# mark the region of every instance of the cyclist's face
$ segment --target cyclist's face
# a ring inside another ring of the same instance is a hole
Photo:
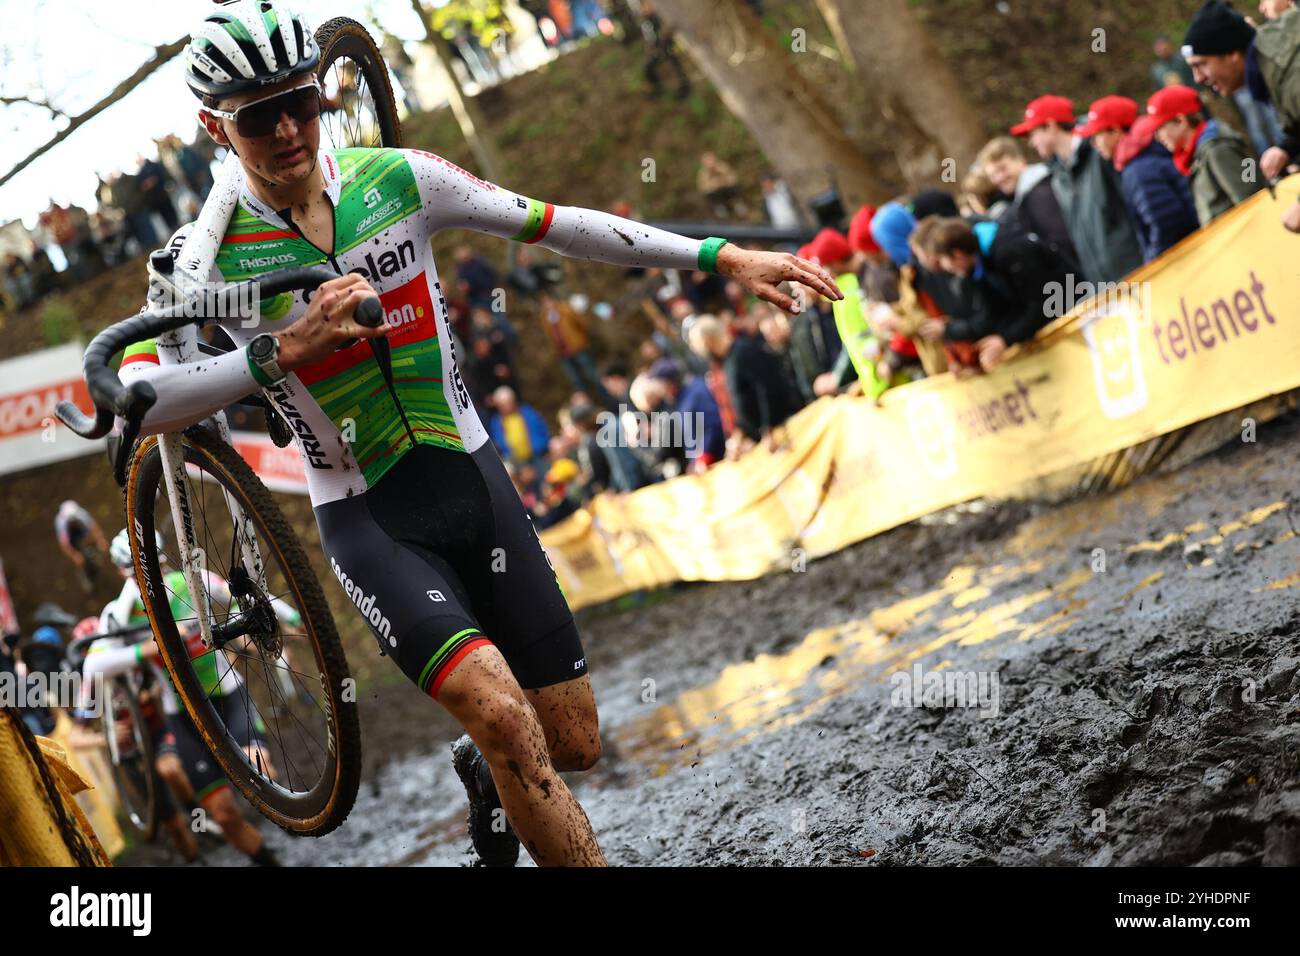
[[[320,137],[319,118],[300,123],[286,112],[282,112],[273,133],[264,136],[246,137],[238,132],[235,121],[202,114],[203,121],[216,140],[224,145],[232,145],[244,166],[267,182],[288,185],[304,179],[314,169]],[[302,86],[306,83],[301,76],[264,89],[225,98],[217,106],[224,111],[233,112],[242,105]]]

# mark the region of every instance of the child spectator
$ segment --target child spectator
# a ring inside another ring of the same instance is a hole
[[[792,327],[789,314],[769,303],[763,302],[754,307],[753,311],[758,317],[758,329],[766,348],[778,361],[781,373],[788,387],[788,391],[796,409],[802,408],[807,402],[803,399],[804,391],[800,384],[800,377],[795,365],[791,347]]]
[[[540,499],[534,504],[535,524],[539,531],[554,526],[578,510],[579,504],[570,493],[570,488],[580,474],[580,468],[576,462],[568,458],[561,458],[554,463],[546,474]]]
[[[959,199],[959,209],[963,217],[977,216],[996,220],[1002,216],[1010,206],[1012,200],[995,185],[984,169],[977,167],[971,169],[962,181]]]

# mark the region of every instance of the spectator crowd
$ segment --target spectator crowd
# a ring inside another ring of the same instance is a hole
[[[608,319],[616,310],[568,288],[564,265],[523,246],[507,275],[467,245],[456,249],[447,313],[466,386],[538,527],[558,522],[602,491],[627,492],[683,473],[698,473],[758,446],[783,447],[786,420],[819,397],[847,393],[878,398],[890,388],[948,370],[960,377],[987,373],[1074,305],[1062,292],[1116,284],[1283,174],[1300,153],[1300,16],[1290,1],[1263,0],[1257,24],[1219,0],[1208,0],[1194,15],[1180,44],[1159,37],[1142,101],[1118,91],[1092,102],[1084,114],[1060,91],[1045,92],[1024,106],[1022,120],[986,144],[956,188],[925,190],[859,209],[817,232],[798,254],[822,263],[847,295],[838,302],[804,296],[799,314],[786,314],[717,274],[631,269],[619,312],[646,315],[652,332],[624,355],[610,355],[595,344],[593,319]],[[53,207],[46,225],[71,264],[124,255],[130,242],[143,249],[156,240],[155,218],[174,226],[177,196],[203,199],[211,178],[194,148],[174,142],[160,145],[162,162],[142,162],[139,172],[105,181],[96,217]],[[776,228],[807,235],[814,219],[776,174],[764,175],[761,196],[749,197],[735,171],[715,152],[701,155],[695,184],[705,207],[722,220],[750,219],[761,213]],[[506,314],[507,300],[515,319],[536,324],[530,339],[546,343],[545,363],[566,376],[570,396],[550,420],[520,380],[520,331]],[[660,68],[672,66],[671,41],[648,0],[636,0],[650,57],[646,73],[658,95]],[[532,4],[539,17],[569,11],[580,29],[591,29],[582,4]],[[1289,229],[1300,231],[1299,203],[1283,217]],[[679,95],[690,87],[678,64]],[[611,211],[636,218],[629,203]]]
[[[11,245],[0,259],[0,295],[6,308],[20,309],[69,281],[82,282],[132,257],[157,247],[180,223],[195,218],[214,181],[211,171],[215,145],[206,135],[200,135],[194,144],[187,144],[174,134],[155,141],[158,159],[137,156],[135,172],[115,171],[100,180],[96,191],[97,207],[93,213],[75,204],[64,206],[54,202],[39,215],[36,228],[21,244],[23,252]],[[55,269],[47,249],[56,246],[66,265],[61,272]]]
[[[1062,297],[1064,289],[1106,290],[1282,175],[1300,150],[1300,14],[1289,1],[1263,0],[1257,24],[1219,0],[1209,0],[1196,12],[1180,45],[1161,36],[1142,101],[1117,92],[1091,103],[1083,115],[1065,95],[1045,93],[1026,105],[1021,121],[985,145],[955,191],[927,190],[856,210],[843,230],[823,228],[798,252],[831,270],[846,295],[842,301],[806,301],[799,315],[785,314],[717,275],[652,271],[635,277],[654,330],[627,358],[598,363],[591,353],[583,297],[560,295],[541,277],[541,322],[574,392],[550,429],[543,415],[519,398],[510,340],[487,316],[468,332],[491,434],[539,528],[560,520],[600,490],[622,492],[739,457],[754,446],[781,447],[786,419],[820,396],[847,393],[878,397],[891,387],[949,370],[960,377],[986,373],[1076,303]],[[715,217],[742,221],[761,208],[772,227],[805,228],[808,220],[778,176],[765,174],[760,201],[751,203],[733,169],[712,152],[701,155],[696,188]],[[1300,232],[1299,205],[1283,221]]]

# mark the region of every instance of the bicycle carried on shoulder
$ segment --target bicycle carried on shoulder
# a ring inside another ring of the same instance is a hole
[[[59,403],[55,414],[76,434],[92,439],[107,436],[121,418],[120,440],[109,444],[114,477],[123,489],[136,578],[153,635],[182,704],[228,777],[261,814],[292,833],[321,836],[340,825],[353,807],[360,780],[360,729],[345,655],[323,592],[298,539],[264,484],[235,450],[223,411],[181,431],[140,437],[141,423],[158,396],[147,381],[124,386],[108,362],[130,344],[156,338],[161,362],[199,362],[214,349],[177,333],[205,320],[197,306],[238,199],[238,160],[228,155],[187,242],[176,257],[162,249],[149,257],[150,307],[100,332],[86,349],[82,368],[96,412],[88,416],[70,402]],[[322,132],[334,146],[400,146],[400,125],[386,65],[365,28],[349,18],[335,18],[315,32],[321,55],[318,72],[329,107],[321,115]],[[242,285],[255,301],[287,292],[311,292],[338,274],[319,266],[284,270],[226,286],[234,301],[244,301]],[[264,721],[263,746],[250,748],[226,725],[218,699],[234,685]],[[374,327],[385,321],[378,299],[368,299],[357,310],[357,320]],[[286,640],[308,646],[311,660],[286,658]],[[301,621],[290,630],[280,621],[286,603]],[[271,425],[277,412],[258,396],[245,401],[264,407]],[[228,600],[215,600],[211,584],[219,579]],[[155,531],[163,536],[165,548],[155,546]]]

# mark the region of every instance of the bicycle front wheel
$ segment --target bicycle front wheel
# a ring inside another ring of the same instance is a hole
[[[106,686],[108,698],[102,722],[114,780],[121,808],[135,836],[141,841],[150,842],[156,835],[158,824],[158,786],[163,785],[155,772],[152,739],[137,699],[137,690],[126,677],[115,677]]]
[[[388,69],[376,44],[361,24],[349,18],[341,17],[329,20],[317,30],[315,36],[321,55],[317,72],[325,93],[321,121],[322,129],[333,148],[360,147],[401,147],[400,124]]]
[[[126,501],[141,597],[174,687],[209,749],[240,791],[264,816],[291,832],[319,836],[341,825],[353,806],[360,780],[360,735],[358,715],[344,652],[323,594],[302,547],[266,488],[239,455],[210,430],[197,425],[183,433],[181,444],[186,468],[176,483],[193,544],[188,554],[205,591],[201,597],[193,595],[182,571],[180,537],[173,528],[159,439],[152,435],[138,442],[128,472]],[[196,608],[205,605],[213,647],[205,648]],[[153,546],[155,530],[163,535],[163,552]]]

